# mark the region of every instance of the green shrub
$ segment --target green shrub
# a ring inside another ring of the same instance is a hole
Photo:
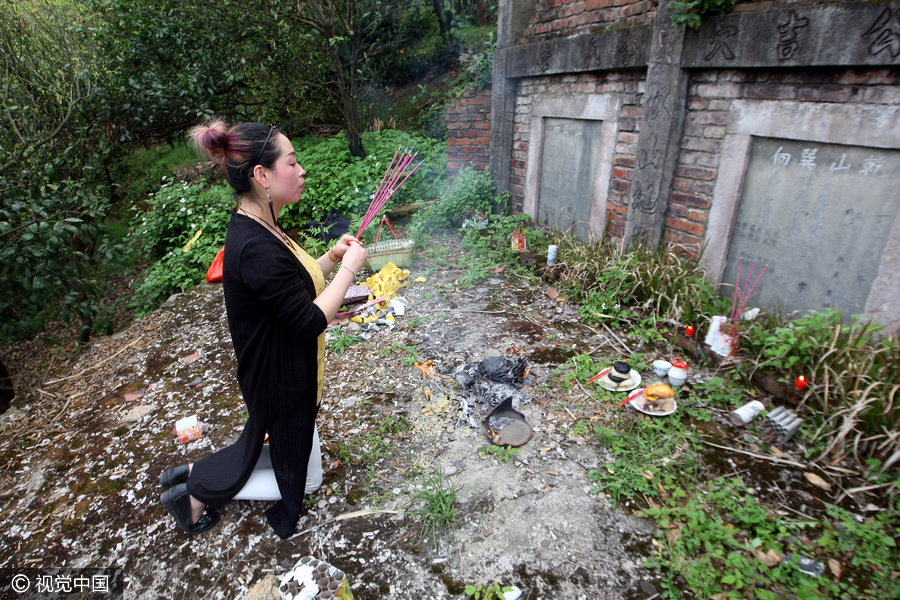
[[[127,239],[133,254],[141,254],[154,262],[145,278],[137,287],[130,304],[140,314],[153,310],[171,294],[201,283],[212,260],[224,243],[227,225],[230,218],[231,190],[225,183],[209,185],[203,179],[191,184],[180,182],[163,183],[159,192],[146,198],[150,209],[135,218],[132,231]],[[186,252],[185,246],[193,240]]]
[[[478,215],[486,215],[491,212],[495,199],[494,186],[488,170],[479,171],[469,168],[462,169],[454,180],[442,190],[437,200],[415,214],[410,225],[411,234],[416,241],[421,241],[437,229],[454,228],[460,227],[466,218]]]
[[[395,154],[400,147],[419,151],[412,165],[425,161],[391,199],[387,207],[432,197],[441,186],[446,163],[446,145],[427,138],[395,130],[365,133],[363,139],[368,155],[364,160],[351,157],[343,132],[331,138],[301,138],[293,141],[298,160],[307,172],[304,196],[300,203],[283,209],[280,219],[285,228],[299,227],[323,212],[333,209],[356,221],[365,213]]]

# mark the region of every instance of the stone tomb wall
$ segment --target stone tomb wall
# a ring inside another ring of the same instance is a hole
[[[649,24],[592,31],[589,23],[537,29],[536,24],[546,22],[546,2],[527,21],[513,0],[501,14],[492,93],[491,169],[499,189],[509,191],[515,208],[551,225],[559,215],[586,224],[573,230],[580,238],[613,238],[628,246],[637,242],[677,244],[688,255],[701,253],[715,280],[733,281],[736,260],[770,262],[770,269],[757,291],[769,309],[802,310],[832,306],[847,313],[865,312],[886,323],[900,318],[900,238],[897,157],[900,135],[900,4],[841,3],[784,9],[769,3],[756,5],[761,11],[705,19],[699,33],[672,27],[666,2],[639,13],[656,19]],[[589,147],[557,143],[548,138],[548,123],[587,121],[600,138]],[[788,167],[803,170],[788,177],[775,178],[773,155],[792,154]],[[597,157],[588,174],[560,176],[576,158]],[[579,193],[560,185],[564,179],[579,187]],[[853,182],[836,178],[854,169]],[[865,164],[880,165],[877,172],[865,170]]]

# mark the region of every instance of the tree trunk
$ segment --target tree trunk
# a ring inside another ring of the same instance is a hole
[[[352,92],[344,95],[343,104],[343,109],[345,121],[345,130],[351,155],[358,158],[363,159],[368,155],[363,145],[361,137],[358,108]]]
[[[10,406],[12,400],[15,396],[15,391],[12,384],[11,378],[5,366],[0,360],[0,414],[6,412]]]

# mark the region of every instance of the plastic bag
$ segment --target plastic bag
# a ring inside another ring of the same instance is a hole
[[[224,245],[218,252],[214,258],[206,274],[206,281],[211,282],[221,282],[223,277],[223,267]]]

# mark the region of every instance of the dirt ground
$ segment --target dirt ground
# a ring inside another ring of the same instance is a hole
[[[80,567],[121,569],[125,598],[241,598],[267,575],[279,576],[308,553],[346,571],[356,599],[462,597],[467,584],[516,585],[524,598],[647,599],[654,597],[654,573],[643,566],[652,549],[653,523],[633,516],[627,505],[616,509],[588,478],[590,470],[600,468],[606,451],[573,426],[576,422],[601,423],[639,416],[631,410],[599,405],[582,389],[563,390],[551,374],[582,352],[613,361],[622,358],[621,341],[581,324],[564,299],[550,300],[543,283],[500,272],[470,287],[461,286],[460,250],[451,243],[441,264],[414,261],[411,277],[426,276],[400,292],[411,305],[394,332],[382,332],[340,354],[330,350],[319,422],[325,462],[325,483],[311,500],[294,537],[281,542],[270,530],[263,515],[268,502],[233,501],[221,511],[221,521],[205,535],[186,537],[159,505],[159,474],[169,467],[203,457],[237,438],[245,419],[220,286],[207,284],[181,295],[112,337],[98,339],[71,364],[47,374],[35,394],[0,417],[0,573],[5,578],[23,568]],[[508,462],[481,452],[490,444],[483,431],[460,420],[455,369],[495,355],[525,358],[531,370],[519,408],[535,432]],[[423,536],[420,496],[439,473],[455,488],[461,516],[457,528],[432,536]],[[212,428],[201,440],[180,445],[170,432],[176,420],[193,413]],[[432,361],[436,380],[427,389],[413,359]],[[358,510],[377,513],[341,518]]]

